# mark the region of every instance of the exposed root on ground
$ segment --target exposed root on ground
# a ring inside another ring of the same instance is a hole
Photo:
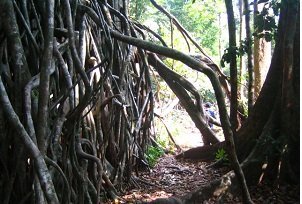
[[[237,188],[237,182],[234,174],[228,167],[224,167],[217,169],[207,167],[212,163],[182,159],[176,160],[173,155],[165,155],[164,157],[160,158],[157,164],[150,172],[148,171],[140,172],[140,176],[134,176],[133,178],[136,182],[136,187],[128,190],[121,198],[120,203],[155,203],[162,204],[166,203],[170,204],[187,203],[215,203],[219,202],[228,203],[242,203],[240,192]],[[261,203],[265,202],[272,203],[297,203],[299,199],[299,186],[278,186],[273,190],[265,184],[260,184],[260,185],[250,187],[252,198],[255,203]]]

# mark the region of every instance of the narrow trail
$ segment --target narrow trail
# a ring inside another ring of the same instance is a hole
[[[176,160],[173,155],[165,155],[161,158],[160,158],[154,168],[150,171],[139,172],[139,176],[135,178],[136,187],[130,189],[120,196],[121,200],[114,202],[108,202],[108,204],[118,204],[122,203],[133,204],[152,201],[161,198],[167,198],[172,196],[177,197],[181,197],[203,186],[220,177],[229,171],[229,168],[225,167],[217,169],[211,168],[205,168],[211,163],[183,160]],[[260,185],[250,187],[250,193],[255,204],[295,204],[299,203],[300,197],[300,186],[277,186],[273,189],[265,184],[258,184]],[[235,195],[227,194],[223,201],[214,196],[208,200],[203,202],[202,204],[214,204],[218,203],[233,204],[242,204],[240,194]]]
[[[160,198],[166,198],[172,196],[181,197],[210,182],[220,177],[225,173],[229,171],[229,168],[225,167],[220,169],[205,168],[211,163],[185,160],[176,160],[172,154],[165,154],[159,159],[154,167],[148,171],[139,172],[139,174],[135,179],[136,187],[130,190],[122,196],[122,203],[135,203],[139,201],[151,201]],[[173,119],[170,118],[165,120],[168,129],[178,133],[172,135],[177,145],[181,147],[182,151],[199,146],[203,146],[202,138],[199,131],[195,126],[195,125],[186,112],[182,110],[174,110],[172,115]],[[215,127],[214,131],[217,133],[219,140],[223,140],[223,136],[221,133],[221,128]]]
[[[200,131],[196,128],[195,124],[186,112],[182,110],[174,110],[172,115],[168,115],[167,120],[166,118],[165,122],[168,128],[171,132],[175,132],[177,133],[172,135],[177,145],[178,145],[184,150],[204,145],[202,139]],[[221,141],[225,140],[224,139],[221,128],[214,125],[212,130],[216,133],[217,138]]]
[[[211,163],[187,160],[176,160],[173,154],[165,154],[160,158],[152,169],[138,172],[138,175],[133,172],[134,177],[132,181],[137,185],[128,187],[120,197],[119,201],[110,201],[104,203],[111,204],[127,203],[132,204],[152,201],[158,198],[167,198],[172,196],[181,197],[191,192],[192,192],[214,180],[219,178],[230,170],[230,167],[214,168],[207,168]],[[250,191],[253,201],[257,204],[268,203],[276,204],[299,203],[299,186],[278,186],[273,190],[265,184],[260,184],[260,185],[250,187]],[[200,133],[191,120],[181,112],[179,112],[175,115],[174,115],[176,122],[169,124],[169,121],[166,121],[168,127],[173,128],[180,134],[174,137],[175,142],[181,147],[183,151],[193,147],[202,146],[203,144]],[[233,196],[235,195],[228,194],[222,203],[242,203],[241,201],[240,194]],[[224,139],[220,128],[214,127],[214,130],[221,141]],[[206,204],[214,204],[220,202],[214,197],[202,203]]]
[[[230,169],[225,167],[220,169],[205,168],[211,163],[185,160],[178,160],[171,154],[165,154],[160,158],[152,169],[139,172],[139,175],[136,175],[134,181],[137,185],[133,188],[128,190],[121,198],[120,203],[136,203],[140,201],[151,201],[160,198],[167,198],[171,196],[181,197],[208,183],[209,182],[220,177]],[[203,146],[202,138],[199,131],[193,122],[189,117],[185,111],[174,111],[173,120],[165,120],[166,124],[170,130],[176,131],[179,135],[173,135],[176,144],[180,146],[183,151],[198,146]],[[220,141],[223,139],[222,135],[218,133]],[[217,128],[213,131],[220,132],[219,128]]]
[[[166,198],[172,196],[181,197],[203,185],[207,184],[211,180],[219,178],[220,176],[228,171],[228,168],[222,168],[217,170],[211,169],[207,169],[206,167],[210,163],[182,160],[176,160],[173,155],[166,155],[160,158],[154,168],[150,171],[141,172],[139,178],[136,178],[137,188],[131,190],[123,196],[125,203],[134,203],[138,201],[149,201],[154,200],[158,198]]]

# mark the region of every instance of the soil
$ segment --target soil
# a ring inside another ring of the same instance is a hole
[[[136,180],[140,188],[133,189],[128,192],[123,197],[126,203],[134,203],[138,201],[149,201],[154,200],[158,198],[165,198],[173,196],[177,197],[181,197],[185,195],[206,184],[213,179],[219,178],[220,176],[228,171],[228,168],[222,168],[217,170],[213,169],[206,169],[208,163],[202,162],[180,160],[176,160],[173,155],[165,155],[164,157],[160,158],[155,166],[151,171],[141,172],[140,176]]]
[[[217,168],[207,167],[213,163],[210,163],[186,160],[176,160],[172,154],[166,154],[158,160],[155,166],[151,169],[139,172],[132,181],[135,185],[127,188],[118,200],[113,201],[106,203],[135,203],[148,202],[160,198],[176,197],[180,198],[185,195],[198,189],[214,180],[219,178],[230,170],[227,166]],[[277,186],[273,189],[267,185],[263,184],[258,184],[260,185],[250,187],[250,194],[255,204],[278,204],[299,203],[300,195],[300,190],[299,186]],[[181,113],[177,114],[178,119],[177,124],[177,128],[181,130],[181,136],[175,136],[174,139],[177,144],[185,151],[186,149],[203,145],[199,131],[194,126],[193,122]],[[239,194],[235,195],[228,194],[223,200],[213,197],[208,200],[203,202],[204,204],[219,203],[242,203],[241,198]],[[218,134],[219,140],[223,140],[223,136],[220,128],[214,126],[214,131]]]
[[[179,197],[179,198],[199,188],[220,177],[224,174],[229,171],[229,167],[223,167],[218,169],[206,167],[210,165],[209,163],[184,160],[176,160],[173,155],[165,155],[161,158],[160,158],[154,168],[149,171],[144,171],[139,173],[139,176],[135,176],[133,181],[137,184],[135,187],[130,188],[117,200],[113,202],[106,202],[109,203],[132,203],[149,202],[159,198]],[[300,186],[278,186],[274,189],[264,184],[260,184],[257,186],[251,186],[250,189],[251,196],[255,204],[290,204],[299,203],[300,195]],[[203,204],[226,203],[242,203],[239,192],[237,195],[228,194],[224,199],[225,200],[219,202],[218,198],[213,197],[208,200],[203,202]]]
[[[219,178],[230,170],[228,167],[222,167],[218,169],[212,168],[207,168],[211,163],[183,160],[176,160],[173,155],[165,155],[161,158],[160,158],[154,168],[149,171],[140,172],[138,177],[135,178],[136,187],[130,189],[123,194],[118,201],[107,203],[133,203],[148,202],[160,198],[179,197],[179,198],[201,187],[218,178]],[[251,196],[255,204],[290,204],[299,203],[300,195],[299,186],[279,186],[273,189],[266,185],[261,184],[259,185],[250,187]],[[218,198],[213,197],[208,200],[203,202],[203,204],[226,203],[242,203],[240,195],[233,195],[229,194],[223,199],[225,200],[219,202]]]

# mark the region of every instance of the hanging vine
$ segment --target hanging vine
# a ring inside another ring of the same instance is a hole
[[[149,62],[176,94],[202,134],[205,143],[212,144],[219,142],[213,132],[207,127],[201,103],[202,99],[192,84],[168,68],[154,53],[180,61],[194,70],[205,74],[210,80],[215,91],[220,115],[220,122],[226,138],[226,143],[233,163],[237,164],[233,142],[233,136],[224,101],[224,92],[228,92],[225,76],[176,20],[164,10],[157,6],[183,34],[187,41],[198,47],[202,55],[193,57],[167,47],[160,36],[137,23],[132,23],[128,18],[128,1],[124,0],[101,1],[97,0],[51,0],[47,1],[33,0],[18,1],[2,0],[0,4],[0,75],[0,136],[1,172],[4,176],[0,183],[1,195],[4,203],[28,202],[33,203],[99,203],[102,197],[118,198],[117,191],[123,191],[125,187],[136,183],[133,172],[142,166],[147,166],[144,156],[151,137],[151,127],[153,119],[153,96]],[[146,41],[146,31],[161,42],[163,46]],[[236,174],[242,178],[239,165],[234,165]],[[223,87],[220,81],[225,82]]]
[[[1,66],[0,73],[1,109],[0,113],[1,129],[1,173],[6,176],[1,182],[1,195],[5,203],[25,202],[36,203],[99,203],[101,196],[117,197],[117,190],[123,190],[126,184],[125,179],[131,182],[133,170],[144,164],[144,153],[149,143],[150,132],[153,116],[153,99],[150,76],[144,51],[139,51],[134,47],[111,38],[110,29],[129,35],[135,33],[133,26],[125,14],[128,6],[124,3],[119,9],[105,1],[39,1],[29,0],[27,1],[1,1],[1,26],[0,32],[1,42]],[[84,14],[85,8],[90,8],[98,15],[100,26]]]

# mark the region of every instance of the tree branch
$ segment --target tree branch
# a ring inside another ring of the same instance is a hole
[[[29,153],[31,158],[34,160],[35,168],[39,178],[41,186],[45,194],[47,201],[50,203],[58,204],[59,203],[55,189],[52,180],[45,162],[43,156],[26,131],[19,119],[13,108],[9,99],[6,91],[1,76],[0,78],[0,101],[1,105],[10,125],[14,128],[24,145],[26,149]]]

